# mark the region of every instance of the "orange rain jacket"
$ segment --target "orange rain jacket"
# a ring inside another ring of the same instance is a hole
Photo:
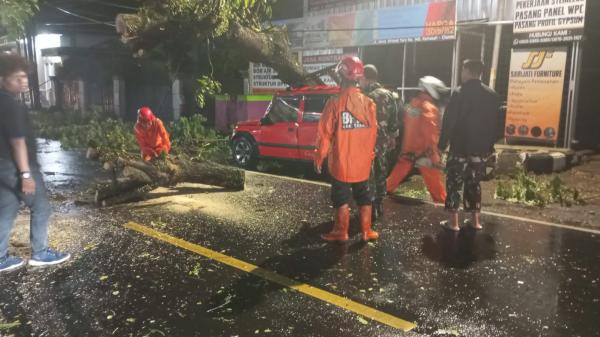
[[[369,98],[361,93],[358,87],[342,89],[340,94],[329,99],[323,111],[318,128],[317,146],[315,158],[315,164],[321,166],[327,156],[329,172],[336,180],[347,183],[354,183],[367,181],[370,175],[377,133],[376,107],[374,102]]]
[[[157,156],[164,151],[169,153],[171,146],[169,135],[160,119],[157,118],[152,121],[147,129],[144,129],[139,122],[137,122],[134,129],[136,138],[141,150],[142,156],[145,161],[150,160]]]
[[[439,117],[439,110],[433,102],[433,99],[425,93],[422,93],[412,99],[404,115],[404,132],[402,146],[402,154],[413,154],[416,158],[423,157],[431,157],[433,162],[439,162],[438,144],[440,136]]]

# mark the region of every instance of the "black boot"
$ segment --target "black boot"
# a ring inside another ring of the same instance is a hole
[[[374,223],[383,216],[383,206],[382,201],[377,201],[377,200],[373,202],[372,206],[372,223]]]
[[[377,210],[378,218],[382,218],[384,215],[384,210],[383,203],[381,200],[374,205]]]

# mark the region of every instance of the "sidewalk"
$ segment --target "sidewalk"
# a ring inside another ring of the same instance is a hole
[[[549,205],[543,208],[512,203],[494,198],[496,187],[496,181],[482,182],[483,198],[482,202],[484,210],[494,212],[502,213],[565,225],[596,229],[600,229],[600,155],[587,157],[587,161],[566,171],[557,174],[567,186],[578,189],[586,205],[565,207],[555,204]],[[400,195],[420,199],[431,200],[420,176],[414,175],[399,187]],[[550,179],[555,175],[551,174],[539,176]]]

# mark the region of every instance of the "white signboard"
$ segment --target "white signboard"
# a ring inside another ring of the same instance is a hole
[[[288,87],[278,78],[278,74],[273,68],[266,66],[262,64],[254,63],[250,63],[250,79],[252,92],[256,94],[259,93],[272,93],[279,90],[283,90]]]
[[[543,43],[564,42],[581,40],[584,29],[586,0],[515,0],[514,21],[513,33],[514,37],[513,44],[518,45],[526,44]]]

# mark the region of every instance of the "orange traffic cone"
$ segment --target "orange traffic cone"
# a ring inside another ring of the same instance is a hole
[[[347,241],[349,237],[348,238],[348,233],[350,218],[350,209],[347,207],[341,207],[336,210],[334,226],[333,230],[329,233],[321,235],[321,238],[326,241]]]
[[[379,234],[372,230],[372,206],[360,206],[360,222],[362,233],[362,240],[365,241],[376,240],[379,238]]]

